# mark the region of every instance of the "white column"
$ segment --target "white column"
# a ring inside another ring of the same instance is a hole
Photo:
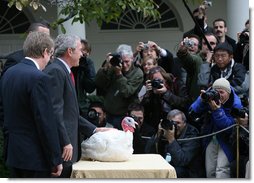
[[[244,28],[245,23],[249,18],[249,0],[227,0],[227,23],[228,31],[227,35],[233,38],[233,39],[237,40],[237,32],[241,32]]]
[[[78,36],[82,39],[86,39],[86,36],[85,23],[81,24],[80,22],[75,22],[72,24],[73,17],[72,19],[71,17],[71,19],[63,23],[63,25],[66,31],[66,34],[73,34]],[[58,26],[58,34],[62,34],[63,33],[60,26]],[[63,15],[59,15],[59,19],[60,18],[63,18]],[[58,12],[58,15],[60,11],[60,8],[57,8]]]

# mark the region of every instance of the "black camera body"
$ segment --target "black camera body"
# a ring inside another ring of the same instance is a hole
[[[177,123],[175,121],[166,119],[163,119],[161,123],[161,127],[165,130],[172,130],[173,128],[174,125],[176,130],[177,128]]]
[[[163,80],[158,78],[154,79],[151,81],[152,88],[153,87],[155,89],[159,89],[163,87],[161,84],[163,84]]]
[[[113,53],[109,55],[112,56],[112,57],[109,62],[110,62],[111,65],[115,67],[116,66],[120,66],[120,65],[122,62],[121,55],[117,53]]]
[[[244,44],[249,43],[249,37],[248,33],[245,33],[250,31],[246,30],[242,32],[239,37],[239,43]]]
[[[87,115],[87,119],[95,125],[98,126],[99,124],[99,113],[94,109],[92,108],[88,110]]]
[[[175,128],[175,134],[174,135],[176,139],[177,131],[177,123],[175,121],[166,119],[163,119],[161,123],[161,128],[163,128],[165,130],[172,130],[174,125]]]
[[[212,100],[213,100],[217,103],[218,103],[220,99],[220,95],[218,91],[217,91],[212,88],[206,91],[206,92],[201,94],[201,98],[202,98],[204,102],[208,102]]]
[[[233,108],[231,109],[231,113],[230,113],[233,117],[238,118],[238,117],[243,118],[245,118],[245,113],[246,113],[245,109]]]

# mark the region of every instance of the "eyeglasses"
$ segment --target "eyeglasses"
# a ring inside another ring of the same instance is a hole
[[[50,50],[48,53],[50,57],[51,60],[53,58],[54,50]]]

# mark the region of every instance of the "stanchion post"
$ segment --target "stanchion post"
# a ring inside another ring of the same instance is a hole
[[[236,144],[237,142],[236,151],[236,177],[239,178],[239,136],[240,138],[239,131],[239,122],[240,121],[236,120],[237,125],[236,126]]]

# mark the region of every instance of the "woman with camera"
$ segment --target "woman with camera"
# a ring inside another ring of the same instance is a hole
[[[189,99],[185,85],[180,80],[176,80],[172,74],[168,73],[160,66],[157,66],[150,69],[146,82],[146,93],[143,98],[141,102],[145,109],[145,121],[150,125],[157,131],[158,129],[158,125],[161,119],[165,118],[170,110],[174,108],[180,109],[184,111],[184,110],[188,109],[189,103]]]
[[[201,90],[201,94],[191,106],[189,111],[191,111],[199,116],[204,116],[201,131],[201,135],[207,135],[212,134],[231,126],[235,124],[235,120],[230,111],[234,108],[243,109],[240,98],[236,94],[234,90],[230,85],[229,81],[224,78],[219,78],[213,83],[212,88],[207,90],[208,91]],[[206,174],[207,178],[230,178],[230,163],[234,160],[233,152],[230,140],[230,136],[232,132],[232,128],[221,132],[204,138],[202,140],[203,147],[205,151],[205,158]]]

